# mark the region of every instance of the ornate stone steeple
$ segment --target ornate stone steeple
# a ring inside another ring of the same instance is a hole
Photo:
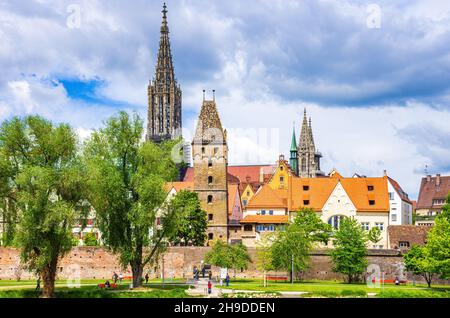
[[[296,138],[295,129],[295,123],[294,123],[292,139],[291,143],[290,154],[290,165],[295,174],[298,175],[298,150]]]
[[[298,170],[299,168],[298,176],[306,178],[311,178],[323,175],[323,173],[320,169],[320,160],[322,156],[319,152],[316,151],[312,129],[312,122],[310,117],[309,122],[308,122],[306,110],[305,108],[298,149]]]
[[[162,13],[163,15],[160,33],[160,42],[155,75],[148,88],[148,116],[147,139],[156,142],[160,142],[171,139],[174,139],[181,136],[182,118],[182,93],[175,76],[170,45],[169,30],[167,19],[167,7],[165,3],[164,4]]]

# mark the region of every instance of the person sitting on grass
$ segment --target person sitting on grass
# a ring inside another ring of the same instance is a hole
[[[109,289],[111,286],[109,281],[108,279],[105,283],[105,288]]]

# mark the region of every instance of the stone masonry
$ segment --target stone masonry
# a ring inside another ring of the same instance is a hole
[[[131,277],[130,269],[122,270],[115,256],[100,247],[78,247],[73,249],[69,255],[62,260],[58,267],[58,278],[72,280],[79,278],[84,279],[111,279],[114,272],[121,273],[126,277]],[[165,254],[157,266],[146,269],[151,278],[161,278],[163,273],[165,278],[191,278],[194,266],[201,267],[205,254],[211,249],[207,247],[171,247]],[[403,259],[401,253],[396,250],[370,250],[368,257],[369,264],[379,266],[380,272],[384,272],[385,279],[393,279],[397,277],[410,281],[423,282],[422,278],[405,272],[403,268]],[[16,280],[19,275],[21,279],[35,279],[34,275],[20,268],[19,251],[11,248],[0,248],[0,280]],[[311,257],[311,266],[301,277],[307,280],[343,280],[343,276],[332,271],[331,261],[325,250],[314,251]],[[261,278],[262,274],[257,270],[253,261],[247,270],[237,271],[236,276],[242,278]],[[250,257],[255,261],[256,249],[249,248]],[[219,269],[213,266],[212,270],[214,276],[218,275]],[[271,274],[286,275],[286,273],[280,272]],[[439,283],[449,283],[449,281],[440,280]],[[235,275],[232,270],[231,276]]]

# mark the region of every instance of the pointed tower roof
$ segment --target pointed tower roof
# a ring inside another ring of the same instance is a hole
[[[304,148],[308,146],[308,141],[310,137],[310,131],[308,123],[306,108],[305,107],[303,121],[300,135],[299,142],[299,147],[297,148]]]
[[[295,130],[295,121],[294,123],[293,132],[291,144],[291,147],[290,151],[296,151],[298,150],[297,145]]]
[[[169,85],[173,82],[175,82],[175,77],[170,44],[169,33],[169,29],[167,19],[167,13],[168,13],[166,4],[164,2],[162,13],[162,19],[160,39],[160,44],[158,54],[158,58],[156,68],[155,81],[160,83]]]
[[[202,143],[206,142],[211,143],[226,143],[225,135],[215,101],[204,100],[201,109],[194,139],[194,143]]]

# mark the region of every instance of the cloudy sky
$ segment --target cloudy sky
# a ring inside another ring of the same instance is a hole
[[[350,1],[266,0],[237,1],[169,0],[167,4],[175,71],[183,92],[184,135],[190,140],[202,99],[202,89],[215,90],[223,124],[229,130],[230,164],[274,163],[280,153],[288,154],[294,121],[298,137],[304,107],[312,118],[316,145],[324,155],[322,170],[329,172],[333,167],[349,177],[355,172],[371,176],[381,176],[385,169],[415,199],[426,164],[430,173],[450,174],[450,2],[445,0]],[[40,114],[56,122],[68,122],[76,128],[82,138],[86,138],[91,130],[100,127],[104,119],[123,109],[137,112],[146,118],[146,87],[153,76],[158,46],[162,1],[146,0],[0,0],[0,121],[15,115]]]

